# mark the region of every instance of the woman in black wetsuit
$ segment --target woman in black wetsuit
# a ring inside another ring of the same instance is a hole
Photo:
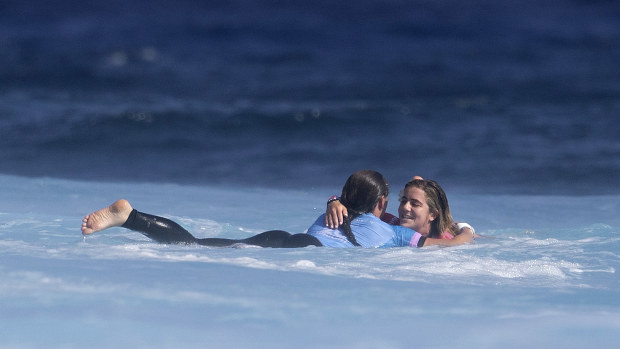
[[[88,215],[83,219],[81,230],[84,236],[112,227],[122,227],[139,232],[160,243],[184,243],[188,244],[195,243],[206,246],[221,247],[230,246],[239,243],[264,247],[293,248],[311,246],[323,246],[318,239],[308,234],[293,234],[280,230],[272,230],[244,239],[206,238],[196,238],[184,228],[170,219],[140,212],[134,209],[127,200],[121,199],[109,206]]]

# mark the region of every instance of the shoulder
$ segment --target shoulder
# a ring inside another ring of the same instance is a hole
[[[392,240],[381,247],[397,247],[408,246],[417,247],[419,239],[422,237],[419,233],[409,228],[395,225],[390,226],[393,232],[393,236]]]
[[[308,229],[306,233],[317,238],[324,246],[329,247],[352,247],[352,245],[341,232],[337,229],[332,229],[326,226],[325,227],[324,218],[325,215],[320,215],[317,219]]]
[[[316,231],[321,230],[327,228],[325,225],[325,214],[322,214],[315,220],[308,230],[308,234],[309,233],[312,231]]]
[[[406,227],[400,226],[391,226],[391,227],[394,232],[396,236],[408,241],[417,233],[416,231]]]
[[[354,219],[351,223],[353,225],[371,228],[374,229],[391,230],[390,225],[384,222],[378,217],[371,213],[368,213],[361,215]]]
[[[393,225],[398,225],[399,223],[399,218],[389,213],[385,212],[381,217],[381,220],[388,224]]]

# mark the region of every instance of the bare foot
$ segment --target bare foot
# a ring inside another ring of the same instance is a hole
[[[87,235],[112,227],[122,226],[128,218],[133,208],[127,200],[121,199],[107,207],[94,212],[84,217],[81,229],[83,235]]]

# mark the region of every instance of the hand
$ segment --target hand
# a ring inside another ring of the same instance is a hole
[[[325,215],[325,222],[326,226],[331,227],[329,228],[335,229],[343,223],[343,220],[348,214],[346,207],[338,201],[333,201],[328,204]]]

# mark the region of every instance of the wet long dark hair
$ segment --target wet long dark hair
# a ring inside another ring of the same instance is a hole
[[[360,246],[355,237],[351,229],[351,221],[361,215],[373,211],[376,205],[382,197],[388,197],[389,191],[388,183],[381,173],[371,170],[361,170],[354,173],[349,177],[342,190],[340,201],[347,208],[348,214],[340,228],[347,239],[355,246]]]

